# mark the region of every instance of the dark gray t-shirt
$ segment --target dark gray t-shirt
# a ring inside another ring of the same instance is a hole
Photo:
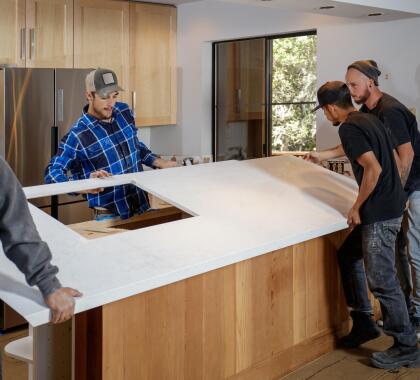
[[[372,115],[355,111],[350,114],[347,119],[339,128],[339,134],[345,153],[351,163],[355,177],[360,188],[362,182],[364,169],[356,160],[365,153],[372,151],[379,163],[382,169],[376,187],[362,206],[360,211],[362,224],[369,224],[395,218],[402,216],[406,200],[406,195],[403,189],[393,154],[393,147],[390,134],[379,119]]]
[[[416,118],[413,113],[408,110],[403,104],[393,97],[385,93],[384,92],[382,97],[374,109],[370,110],[364,105],[359,109],[363,112],[372,114],[378,117],[391,132],[393,139],[394,148],[406,143],[411,142],[414,152],[414,157],[410,173],[406,184],[405,189],[409,194],[420,189],[420,134],[417,123]]]
[[[41,240],[34,223],[28,207],[27,201],[20,184],[10,168],[4,160],[0,157],[0,240],[5,254],[24,274],[29,286],[37,285],[45,297],[62,287],[56,276],[59,269],[51,264],[51,253],[47,244]]]

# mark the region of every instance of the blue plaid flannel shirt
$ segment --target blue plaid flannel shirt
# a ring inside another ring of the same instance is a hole
[[[104,170],[114,175],[138,172],[143,171],[142,164],[152,167],[153,163],[157,157],[137,138],[137,130],[132,112],[127,104],[117,102],[114,107],[111,123],[100,121],[87,113],[87,106],[83,109],[83,114],[67,134],[61,140],[57,154],[52,158],[45,171],[45,183],[52,183],[89,178],[91,173],[100,170]],[[132,184],[105,188],[103,192],[96,194],[87,194],[89,207],[103,207],[125,219],[136,213],[144,212],[150,207],[145,193],[136,186]]]

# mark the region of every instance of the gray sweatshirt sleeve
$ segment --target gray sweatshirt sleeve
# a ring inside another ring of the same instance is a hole
[[[27,282],[30,286],[37,285],[44,297],[46,297],[62,286],[56,276],[59,269],[51,264],[51,253],[47,244],[41,240],[29,211],[26,198],[20,184],[12,171],[6,162],[0,157],[0,239],[6,256],[17,266],[20,271],[24,273]]]

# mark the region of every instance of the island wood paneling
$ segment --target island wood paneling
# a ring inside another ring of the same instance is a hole
[[[200,379],[275,379],[333,349],[335,333],[348,327],[348,314],[341,289],[336,258],[336,248],[344,238],[344,232],[338,232],[250,259],[116,302],[98,308],[96,314],[91,312],[90,331],[98,331],[91,326],[94,318],[101,326],[101,342],[87,344],[93,349],[89,352],[85,352],[84,361],[76,360],[76,370],[80,379],[89,378],[109,380]],[[82,325],[88,325],[89,314],[84,313],[77,317],[79,328],[76,321],[76,351],[87,340],[97,340],[100,334],[87,334]],[[89,377],[83,377],[89,362],[89,355],[94,358],[96,374]]]

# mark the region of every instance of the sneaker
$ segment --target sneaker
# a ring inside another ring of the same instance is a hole
[[[350,314],[353,320],[353,325],[351,330],[349,334],[339,339],[337,343],[338,347],[349,348],[357,348],[362,344],[366,342],[376,338],[380,336],[380,331],[376,325],[371,315],[368,313],[353,311]]]
[[[395,344],[383,352],[376,352],[371,355],[371,361],[373,366],[377,368],[388,369],[395,369],[399,368],[403,366],[410,367],[416,367],[418,364],[419,356],[420,352],[417,346],[409,347],[411,346],[404,346]]]

